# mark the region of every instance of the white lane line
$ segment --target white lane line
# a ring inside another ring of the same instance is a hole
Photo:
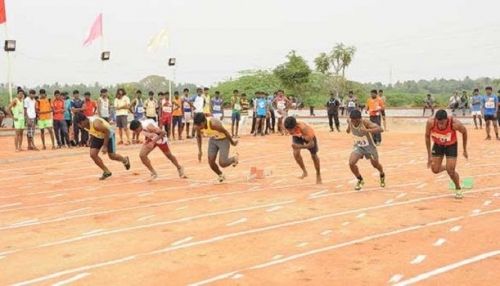
[[[419,264],[423,262],[426,258],[426,255],[419,255],[415,257],[410,263],[411,264]]]
[[[303,247],[304,247],[308,245],[308,242],[303,242],[296,245],[296,247],[300,247],[298,248]]]
[[[127,256],[127,257],[119,259],[104,262],[91,265],[84,266],[68,270],[58,272],[41,277],[25,281],[20,282],[12,285],[13,286],[24,286],[36,283],[55,278],[68,274],[84,271],[88,270],[122,263],[133,260],[137,257],[135,256]]]
[[[149,196],[153,194],[153,192],[143,192],[145,193],[140,193],[136,196],[141,197]]]
[[[181,218],[168,221],[163,221],[141,225],[115,229],[87,236],[80,236],[57,241],[50,242],[40,245],[34,248],[41,248],[51,246],[64,244],[105,235],[120,233],[130,231],[143,229],[177,223],[189,221],[202,218],[214,217],[215,216],[239,212],[244,211],[260,209],[265,208],[272,206],[284,204],[290,204],[296,201],[291,200],[275,203],[262,205],[228,210],[204,214]]]
[[[240,279],[245,275],[238,273],[234,275],[230,278],[232,279],[236,279],[234,280],[239,279]]]
[[[416,185],[416,189],[421,189],[427,186],[427,183],[423,183],[417,186]]]
[[[386,201],[385,204],[390,204],[394,202],[394,199],[390,199]]]
[[[212,198],[211,198],[207,201],[212,202],[213,202],[219,199],[218,197],[214,197]]]
[[[84,207],[86,208],[81,208],[74,210],[66,212],[65,214],[72,214],[80,212],[86,210],[90,209],[90,207]]]
[[[176,211],[183,210],[188,208],[188,206],[182,206],[184,207],[180,207],[175,209]]]
[[[361,213],[357,215],[356,218],[364,218],[362,217],[366,216],[366,213]]]
[[[407,194],[408,193],[402,193],[398,195],[394,198],[399,199],[405,197]]]
[[[5,256],[5,255],[13,253],[18,252],[18,250],[11,250],[13,251],[8,251],[2,252],[1,251],[0,256]]]
[[[453,232],[457,232],[463,227],[459,225],[453,227],[448,231]]]
[[[346,226],[350,224],[350,223],[351,222],[348,221],[344,222],[340,225],[345,226]]]
[[[404,276],[401,274],[396,274],[392,276],[388,282],[389,283],[391,284],[399,282]]]
[[[144,221],[149,219],[155,217],[155,215],[148,215],[150,216],[145,216],[137,219],[137,221]]]
[[[434,242],[433,246],[439,246],[443,245],[446,241],[446,239],[442,238],[438,238],[440,239],[436,240],[436,242]]]
[[[284,257],[284,255],[276,255],[272,257],[272,260],[275,260],[280,259]]]
[[[176,241],[172,243],[171,242],[171,246],[177,246],[183,244],[192,240],[194,238],[192,237],[187,237],[181,240]]]
[[[388,232],[375,234],[356,240],[329,246],[325,248],[317,249],[288,257],[277,262],[276,264],[283,263],[296,259],[307,256],[331,250],[356,244],[383,237],[420,229],[426,227],[454,222],[465,218],[462,216],[440,221],[436,221],[429,223],[416,225],[409,227]],[[217,241],[222,241],[227,239],[244,235],[256,233],[268,230],[276,229],[281,227],[295,225],[306,222],[313,221],[317,221],[318,217],[292,222],[282,224],[269,226],[215,237],[205,240],[190,243],[174,247],[170,247],[146,253],[136,254],[141,256],[145,256],[161,254],[194,246],[208,244]],[[40,282],[68,274],[104,267],[110,265],[122,263],[135,259],[136,255],[119,259],[93,264],[83,266],[76,268],[68,269],[43,276],[20,282],[14,285],[22,286]],[[227,278],[239,271],[234,271],[226,273],[189,285],[202,285]],[[418,201],[436,198],[450,197],[450,195],[440,195],[417,199]],[[482,216],[500,211],[500,208],[493,211],[486,211],[476,216]],[[384,208],[388,206],[378,206],[375,208]],[[475,193],[480,192],[480,190],[476,190]],[[409,204],[407,202],[398,204]],[[331,213],[328,217],[332,217]],[[338,212],[335,216],[339,215]]]
[[[500,249],[488,252],[472,257],[450,264],[418,275],[408,279],[396,284],[396,286],[404,286],[411,285],[415,283],[420,282],[437,275],[450,271],[469,264],[500,255]]]
[[[49,196],[46,197],[50,199],[51,198],[55,198],[60,197],[66,195],[64,194],[57,194]]]
[[[493,197],[500,197],[500,193],[495,193],[494,192]]]
[[[487,206],[491,204],[493,202],[490,200],[486,200],[483,204],[483,206]]]
[[[327,190],[321,190],[323,191],[315,192],[310,194],[309,197],[313,197],[324,194],[330,192]]]
[[[322,232],[321,231],[320,235],[325,236],[330,234],[334,231],[330,230],[326,230]]]
[[[22,205],[22,203],[18,202],[20,203],[5,204],[7,205],[0,205],[0,209],[3,208],[7,208],[9,207]]]
[[[478,214],[482,211],[479,209],[474,209],[472,212],[472,214]]]
[[[38,223],[38,219],[29,219],[31,220],[26,220],[18,222],[11,224],[11,226],[16,227],[16,226],[20,226],[36,224]]]
[[[430,223],[415,225],[386,232],[374,234],[357,239],[316,249],[311,250],[293,255],[277,260],[273,260],[260,264],[255,265],[250,267],[227,273],[221,274],[211,278],[190,284],[189,285],[199,286],[208,284],[216,281],[223,280],[235,273],[265,268],[276,265],[281,264],[298,259],[309,256],[349,246],[354,245],[372,240],[395,235],[402,233],[418,230],[426,227],[445,224],[463,219],[466,217],[461,216],[443,220],[435,221]]]
[[[243,217],[244,218],[241,218],[237,220],[230,223],[226,224],[226,226],[232,226],[243,223],[247,221],[247,218]]]
[[[276,207],[272,207],[266,210],[266,212],[273,212],[283,208],[283,206],[274,206]]]
[[[102,232],[103,231],[105,230],[103,229],[96,229],[94,230],[82,233],[82,235],[90,235]]]
[[[274,185],[282,183],[286,181],[286,179],[282,179],[274,181],[270,184],[273,185]]]
[[[52,284],[52,286],[61,286],[69,284],[78,280],[82,279],[87,276],[91,274],[89,273],[83,273],[76,275],[68,279]]]

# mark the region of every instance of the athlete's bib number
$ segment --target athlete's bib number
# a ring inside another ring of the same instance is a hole
[[[278,109],[285,109],[285,103],[282,101],[278,102],[277,105]]]
[[[353,108],[351,107],[355,107],[355,102],[351,101],[349,101],[348,106],[348,107]]]
[[[140,107],[137,107],[137,113],[144,113],[144,108],[142,106],[138,106]]]
[[[355,140],[355,145],[359,147],[365,147],[369,146],[369,142],[367,140],[361,139],[363,140]]]
[[[494,102],[495,103],[493,100],[488,100],[490,101],[485,102],[485,108],[495,108]]]
[[[216,111],[221,111],[221,106],[219,105],[213,105],[213,110]]]
[[[239,104],[235,104],[234,106],[234,110],[239,111],[241,110],[241,105]]]
[[[163,107],[163,111],[167,113],[171,113],[172,111],[172,107],[170,106],[166,106],[168,107]]]

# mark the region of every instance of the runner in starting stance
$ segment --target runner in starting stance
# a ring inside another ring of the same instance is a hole
[[[382,128],[378,125],[366,119],[362,119],[361,113],[358,109],[350,111],[349,115],[347,133],[352,133],[354,140],[354,149],[350,155],[349,164],[351,171],[356,177],[358,181],[354,190],[361,190],[364,184],[364,180],[359,171],[357,164],[358,161],[363,158],[370,159],[372,166],[378,170],[380,174],[380,186],[385,188],[385,174],[382,166],[379,161],[378,152],[373,139],[373,134],[383,132]]]
[[[180,166],[175,156],[171,153],[170,148],[168,141],[167,133],[159,128],[156,122],[152,119],[145,119],[141,120],[133,120],[130,124],[130,128],[138,138],[141,132],[146,137],[146,141],[143,145],[140,152],[140,156],[141,160],[151,173],[151,180],[157,179],[158,175],[151,163],[148,157],[149,153],[157,147],[161,150],[166,157],[170,160],[177,169],[180,178],[187,178],[184,173],[184,170],[182,166]]]

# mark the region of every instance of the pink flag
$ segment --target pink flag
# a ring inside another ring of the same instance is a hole
[[[5,4],[4,0],[0,0],[0,24],[1,24],[6,22],[6,11]]]
[[[83,45],[86,46],[92,43],[92,41],[93,41],[101,36],[102,36],[102,13],[100,13],[96,19],[92,26],[89,34],[86,40],[84,41]]]

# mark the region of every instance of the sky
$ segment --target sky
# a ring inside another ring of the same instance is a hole
[[[355,81],[393,83],[399,80],[477,77],[500,77],[500,44],[497,39],[500,31],[499,17],[500,1],[430,0],[413,1],[395,0],[312,0],[306,1],[286,0],[13,0],[5,0],[7,12],[7,25],[0,25],[0,40],[17,39],[17,52],[11,53],[12,79],[15,84],[30,86],[46,83],[99,83],[108,84],[137,81],[151,74],[161,75],[179,82],[188,82],[207,86],[238,76],[239,71],[253,69],[271,69],[283,62],[289,51],[296,50],[314,69],[314,59],[319,53],[330,51],[335,44],[340,42],[357,47],[354,60],[347,72],[347,77]],[[98,13],[103,13],[104,38],[84,48],[83,43]],[[154,52],[147,52],[148,41],[163,28],[168,28],[169,46]],[[0,82],[7,82],[7,56],[3,51],[0,55]],[[101,63],[99,56],[102,49],[111,51],[111,61]],[[178,59],[175,70],[168,67],[167,62],[170,57]]]

